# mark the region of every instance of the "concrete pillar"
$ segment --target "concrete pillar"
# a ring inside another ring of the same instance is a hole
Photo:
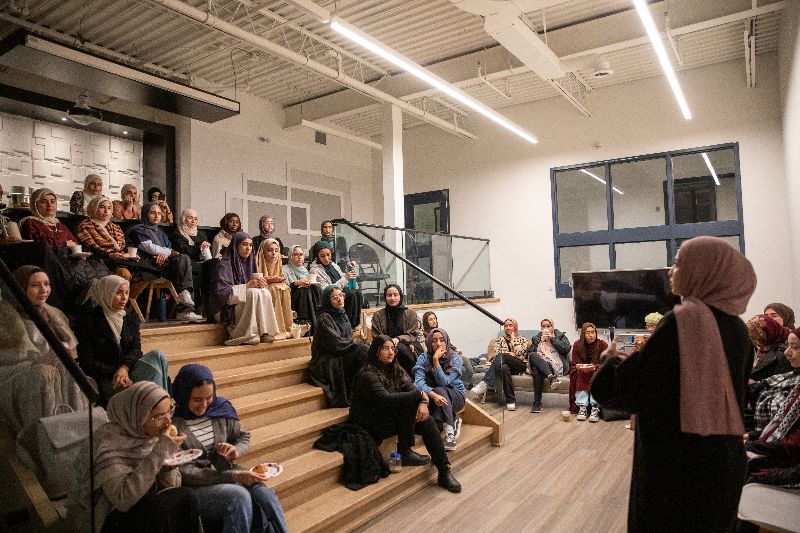
[[[384,105],[383,110],[383,135],[382,139],[383,169],[383,225],[401,228],[405,226],[404,219],[403,153],[402,146],[403,135],[402,126],[402,111],[394,105]],[[403,232],[387,230],[384,241],[388,247],[403,255]],[[387,271],[397,283],[403,286],[404,270],[400,261],[395,262],[393,257],[387,257]]]

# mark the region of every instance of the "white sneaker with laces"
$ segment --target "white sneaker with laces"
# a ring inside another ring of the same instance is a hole
[[[599,407],[597,406],[592,406],[591,413],[588,419],[591,422],[598,422],[600,418],[599,417]]]
[[[475,400],[480,397],[484,397],[486,393],[487,389],[487,384],[485,381],[481,381],[478,385],[473,386],[468,392],[471,399]]]
[[[195,303],[192,298],[191,294],[184,288],[177,296],[177,303],[181,305],[190,306],[188,307],[195,308]]]
[[[454,435],[456,440],[458,440],[460,436],[463,422],[461,418],[456,418],[454,422]]]
[[[195,323],[200,322],[204,322],[207,320],[202,316],[197,314],[192,311],[184,312],[176,314],[176,320],[183,322],[190,322]]]
[[[585,421],[587,418],[587,407],[585,406],[579,406],[579,411],[576,420],[581,421]]]
[[[507,406],[506,405],[508,411],[515,411],[516,409],[516,404],[514,403],[508,403]]]
[[[457,439],[453,433],[447,433],[444,442],[444,447],[445,451],[456,451],[457,447]]]

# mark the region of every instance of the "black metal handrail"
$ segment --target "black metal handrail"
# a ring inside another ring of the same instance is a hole
[[[449,286],[425,270],[399,254],[361,229],[358,225],[362,225],[370,227],[382,227],[377,225],[357,224],[344,219],[335,219],[332,221],[335,225],[340,223],[346,225],[379,247],[435,283],[451,293],[492,320],[501,325],[505,322],[468,298],[452,287]],[[385,227],[401,231],[407,231],[401,228],[395,228]]]
[[[408,232],[433,236],[442,237],[448,237],[462,239],[483,241],[487,243],[491,240],[484,238],[469,236],[458,235],[447,233],[434,233],[408,228],[402,228],[384,225],[358,222],[351,222],[348,224],[365,227],[394,230],[404,232]],[[343,221],[346,219],[336,219],[331,222]]]

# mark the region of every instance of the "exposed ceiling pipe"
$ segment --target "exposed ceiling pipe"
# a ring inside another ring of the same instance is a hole
[[[390,95],[334,69],[227,22],[211,14],[188,5],[178,0],[151,0],[151,2],[165,7],[184,16],[195,20],[209,27],[251,44],[273,55],[290,62],[307,68],[319,74],[375,99],[398,107],[403,111],[439,128],[459,136],[467,138],[475,138],[475,135],[453,124],[428,113],[396,97]]]

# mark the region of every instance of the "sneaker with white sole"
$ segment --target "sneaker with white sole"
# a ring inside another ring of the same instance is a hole
[[[506,407],[508,411],[515,411],[516,409],[516,404],[514,403],[507,403]]]
[[[600,418],[599,415],[599,407],[597,406],[592,406],[591,412],[589,418],[587,419],[591,422],[598,422]]]
[[[460,436],[463,422],[461,418],[456,418],[454,422],[454,435],[456,440],[458,440]]]
[[[177,294],[177,304],[187,306],[193,308],[195,307],[195,303],[191,295],[186,288]]]
[[[197,314],[192,311],[188,311],[186,312],[181,312],[176,315],[176,319],[181,322],[188,322],[195,323],[200,322],[204,322],[207,320],[202,316]]]
[[[531,413],[541,413],[543,410],[543,406],[541,401],[534,401],[531,409]]]
[[[577,414],[576,420],[581,421],[585,421],[587,418],[587,406],[579,406],[578,416]]]
[[[447,433],[444,442],[444,447],[445,451],[456,451],[457,447],[457,441],[456,436],[452,433]]]
[[[550,384],[551,389],[557,389],[561,384],[561,380],[556,376],[552,374],[548,376],[548,377]]]
[[[482,381],[477,385],[472,387],[468,392],[470,399],[475,400],[479,398],[485,397],[486,392],[488,387],[486,381]]]

